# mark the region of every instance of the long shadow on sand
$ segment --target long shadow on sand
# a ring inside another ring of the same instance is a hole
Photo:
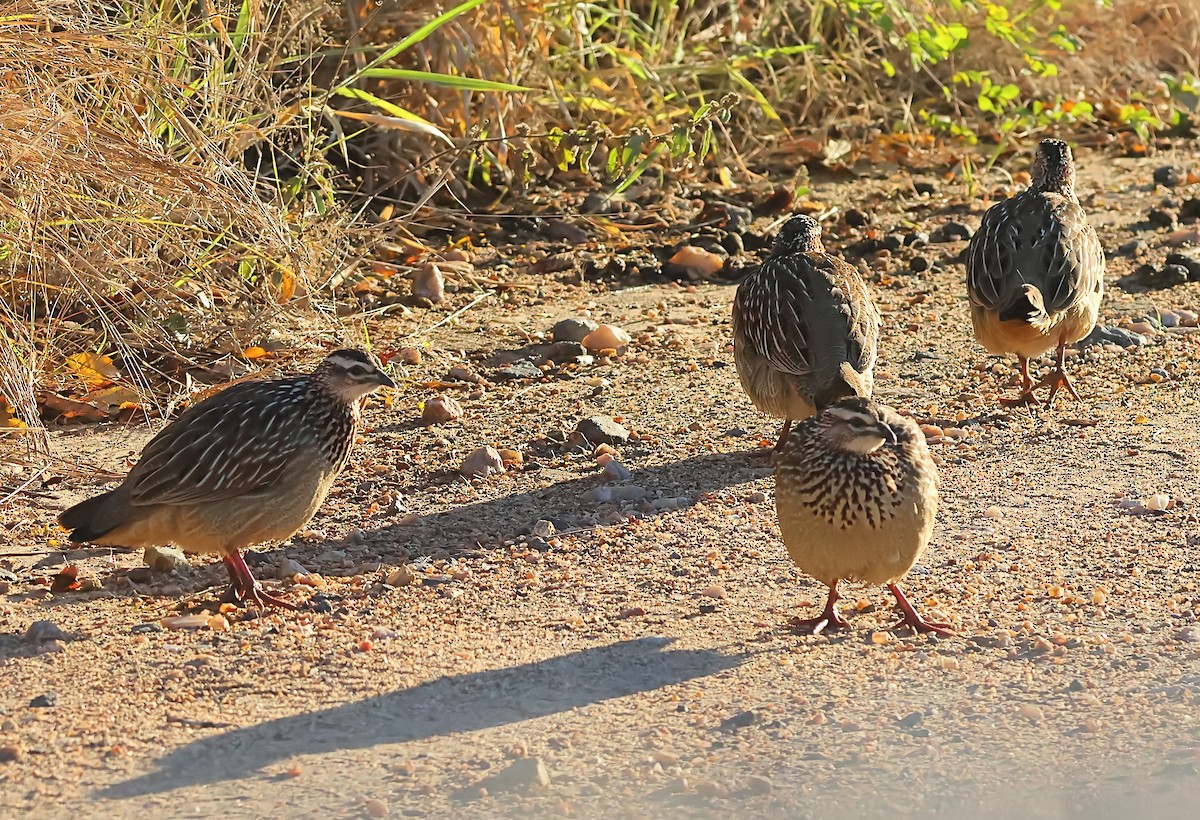
[[[413,741],[460,732],[468,732],[514,723],[711,675],[738,666],[746,656],[705,650],[669,650],[670,638],[647,637],[583,650],[550,659],[509,668],[440,678],[410,689],[389,693],[328,709],[291,716],[201,739],[169,753],[158,761],[158,771],[104,789],[98,796],[110,799],[132,798],[190,786],[243,778],[268,765],[297,754],[317,754]]]

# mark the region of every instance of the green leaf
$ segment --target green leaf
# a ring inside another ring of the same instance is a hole
[[[881,59],[880,63],[881,67],[886,75],[891,78],[896,76],[896,70],[893,64],[888,59]]]
[[[454,146],[453,141],[443,132],[431,123],[417,115],[403,108],[362,89],[341,87],[334,89],[333,93],[345,97],[361,100],[367,102],[389,115],[385,121],[367,118],[362,116],[353,117],[354,112],[333,112],[344,116],[361,119],[376,124],[427,134]]]
[[[534,90],[528,87],[509,83],[431,72],[396,68],[378,67],[363,70],[358,76],[365,78],[395,79],[406,80],[474,91],[491,92],[517,92]]]
[[[780,121],[780,117],[763,94],[740,72],[731,67],[728,70],[729,75],[736,83],[744,88],[751,98],[755,100],[759,105],[768,119],[774,121]]]

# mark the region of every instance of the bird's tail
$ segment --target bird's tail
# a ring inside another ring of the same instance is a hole
[[[873,390],[873,378],[870,370],[860,373],[848,362],[843,361],[840,365],[837,378],[833,379],[829,389],[821,394],[814,396],[814,403],[819,410],[832,405],[844,398],[855,396],[863,398],[870,398]]]
[[[75,505],[62,512],[57,519],[64,528],[71,530],[69,537],[72,542],[82,542],[93,541],[114,529],[125,520],[117,507],[121,506],[114,503],[114,492],[110,491],[86,500]]]
[[[1008,321],[1014,320],[1023,321],[1040,331],[1046,332],[1052,324],[1052,320],[1045,307],[1044,297],[1040,289],[1034,285],[1026,283],[1023,287],[1023,295],[1006,308],[999,312],[999,320]]]

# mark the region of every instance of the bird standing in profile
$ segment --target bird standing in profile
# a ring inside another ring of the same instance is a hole
[[[310,373],[280,379],[238,383],[192,406],[147,443],[138,462],[119,487],[70,507],[58,517],[73,541],[110,546],[141,547],[172,544],[189,553],[221,554],[237,600],[294,609],[293,605],[262,590],[239,551],[252,544],[287,540],[312,518],[345,465],[357,431],[362,398],[381,386],[396,387],[374,358],[360,350],[346,349],[331,353]]]
[[[820,617],[793,622],[797,628],[817,634],[826,629],[849,626],[837,610],[839,581],[851,580],[888,585],[904,616],[900,623],[920,632],[951,634],[949,624],[926,621],[908,600],[898,583],[917,562],[930,541],[938,503],[937,471],[921,431],[913,421],[869,399],[854,397],[842,400],[796,426],[776,461],[776,505],[781,533],[789,554],[800,569],[830,587],[826,605]]]
[[[1049,386],[1048,406],[1060,388],[1064,388],[1078,401],[1079,397],[1064,369],[1065,346],[1085,338],[1095,326],[1104,289],[1105,259],[1099,240],[1075,194],[1075,168],[1070,148],[1063,141],[1046,139],[1039,144],[1031,171],[1032,183],[1026,191],[990,207],[970,243],[967,258],[967,284],[975,337],[993,354],[1016,353],[1021,373],[1021,394],[1015,399],[1001,400],[1005,404],[1038,404],[1034,391]],[[1028,361],[1057,347],[1055,366],[1041,382],[1033,384],[1028,371]]]
[[[817,221],[801,214],[786,221],[768,258],[739,285],[733,304],[732,318],[736,366],[743,388],[758,409],[785,420],[774,451],[782,449],[793,421],[802,419],[846,396],[871,396],[880,318],[861,275],[845,261],[825,252]]]

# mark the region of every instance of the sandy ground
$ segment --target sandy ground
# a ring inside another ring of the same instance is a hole
[[[738,387],[728,344],[732,284],[579,280],[573,273],[525,274],[534,249],[511,250],[515,273],[543,284],[481,303],[419,339],[424,356],[391,402],[370,405],[363,444],[311,528],[285,546],[265,545],[248,560],[273,589],[316,606],[298,613],[230,611],[228,630],[163,628],[162,618],[217,609],[225,571],[199,557],[183,573],[145,575],[140,554],[62,550],[54,513],[101,486],[76,477],[9,503],[2,518],[11,554],[0,613],[0,803],[23,816],[431,817],[538,816],[627,817],[795,816],[1049,818],[1190,817],[1200,793],[1200,628],[1196,334],[1150,328],[1144,347],[1087,347],[1070,364],[1084,401],[1041,412],[999,409],[995,397],[1010,389],[1011,364],[987,356],[971,337],[957,241],[869,257],[884,323],[876,384],[884,401],[953,435],[935,441],[944,498],[932,546],[906,583],[916,602],[954,622],[957,636],[938,640],[889,630],[896,618],[884,589],[848,586],[852,630],[819,637],[793,635],[787,619],[819,607],[825,589],[793,568],[779,538],[763,442],[773,441],[778,423],[755,412]],[[1111,254],[1103,324],[1139,322],[1157,309],[1200,309],[1200,284],[1148,292],[1118,285],[1139,263],[1161,263],[1169,233],[1137,225],[1164,196],[1187,199],[1200,191],[1154,189],[1150,174],[1171,157],[1139,162],[1084,155],[1080,189]],[[958,206],[959,186],[940,182],[935,196],[916,196],[904,175],[815,183],[812,198],[866,209],[880,237],[955,220],[977,226],[981,206]],[[508,356],[559,319],[584,314],[625,327],[636,340],[625,357],[514,383],[493,380]],[[581,419],[597,414],[618,418],[634,435],[614,448],[643,499],[598,504],[588,492],[605,485],[592,451],[558,443]],[[55,431],[55,451],[119,473],[151,433],[145,428],[105,426]],[[428,386],[459,364],[495,383],[448,389],[467,409],[462,421],[426,428],[416,423]],[[525,468],[468,483],[453,470],[482,444],[522,451]],[[385,350],[476,298],[463,291],[444,306],[383,322],[372,337]],[[70,562],[99,589],[51,594],[44,582]],[[308,585],[272,580],[287,557],[319,576]],[[55,643],[25,636],[34,621],[50,620],[68,635]],[[847,246],[866,235],[833,217],[828,224]],[[1158,493],[1172,500],[1164,512],[1135,506]],[[1114,250],[1134,237],[1144,242],[1133,259]],[[908,270],[917,254],[934,263],[919,275]],[[543,538],[529,534],[544,519],[558,531]]]

